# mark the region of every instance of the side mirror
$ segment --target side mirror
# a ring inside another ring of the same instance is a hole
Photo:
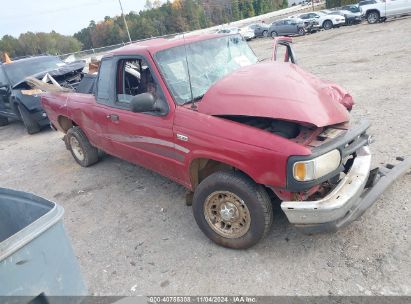
[[[275,61],[278,59],[278,54],[277,54],[280,48],[285,51],[284,54],[284,61],[286,62],[290,62],[297,65],[297,61],[295,55],[291,46],[293,40],[289,37],[277,37],[274,39],[274,43],[272,56],[272,60]]]
[[[132,98],[130,104],[132,113],[133,112],[137,112],[135,113],[142,112],[146,112],[153,111],[155,102],[154,96],[150,93],[144,93],[137,95]]]

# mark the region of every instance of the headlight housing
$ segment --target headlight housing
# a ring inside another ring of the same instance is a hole
[[[298,161],[293,164],[293,176],[295,180],[300,181],[309,181],[317,179],[326,175],[332,172],[338,168],[341,162],[341,156],[339,151],[336,149],[331,151],[310,160],[304,161]]]

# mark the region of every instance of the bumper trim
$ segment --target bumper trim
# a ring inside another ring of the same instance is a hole
[[[396,157],[398,162],[395,166],[389,164],[373,172],[374,174],[369,175],[370,157],[368,147],[362,147],[360,156],[358,155],[349,173],[331,193],[321,200],[309,202],[282,202],[281,207],[286,214],[290,222],[305,233],[311,234],[325,232],[333,232],[349,224],[358,218],[370,207],[376,202],[381,194],[398,178],[405,174],[411,167],[411,158]],[[359,166],[355,167],[355,162],[358,166],[358,158],[369,155],[369,160],[362,159],[363,163]],[[335,200],[339,198],[338,194],[343,195],[342,199],[337,205]],[[351,183],[346,182],[351,178],[354,178]],[[364,178],[365,169],[367,169],[366,177]]]

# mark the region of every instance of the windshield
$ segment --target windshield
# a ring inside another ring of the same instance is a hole
[[[226,36],[210,39],[172,48],[158,52],[155,56],[156,61],[169,89],[175,100],[180,105],[191,101],[193,96],[194,101],[201,98],[210,87],[217,81],[225,76],[241,67],[253,64],[257,62],[257,58],[243,38],[239,35]],[[191,80],[192,96],[191,97],[189,77]],[[187,62],[189,69],[189,74],[187,68]]]
[[[9,64],[5,64],[4,68],[9,79],[12,85],[13,86],[18,83],[22,81],[27,77],[35,74],[56,69],[65,65],[66,64],[57,57],[51,56],[45,56],[41,57],[26,59],[20,61],[16,61]]]

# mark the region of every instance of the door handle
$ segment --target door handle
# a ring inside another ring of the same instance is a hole
[[[111,119],[113,121],[119,121],[119,116],[116,114],[109,114],[106,116],[107,119]]]

